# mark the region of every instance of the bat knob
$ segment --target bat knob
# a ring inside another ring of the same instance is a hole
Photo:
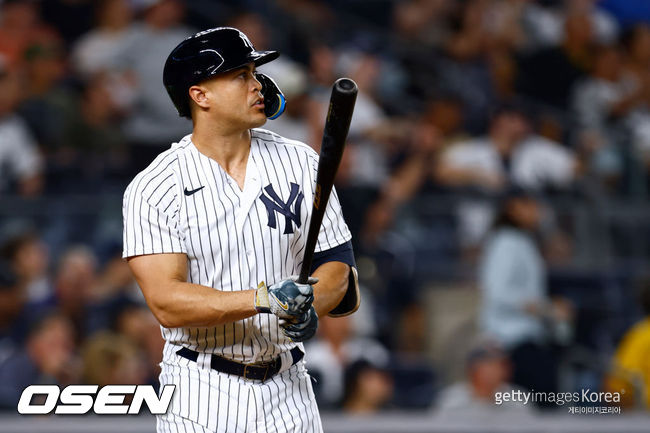
[[[341,78],[335,81],[334,87],[337,92],[350,94],[354,93],[355,94],[359,91],[356,83],[352,80],[348,78]]]

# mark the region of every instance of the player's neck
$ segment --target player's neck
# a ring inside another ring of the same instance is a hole
[[[192,136],[192,141],[199,151],[203,154],[216,161],[229,173],[234,169],[243,165],[245,167],[247,162],[250,148],[251,138],[250,131],[228,132],[211,130],[207,131],[195,126]]]

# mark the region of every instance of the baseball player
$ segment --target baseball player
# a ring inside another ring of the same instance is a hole
[[[157,417],[157,432],[321,432],[322,428],[310,381],[303,359],[303,342],[315,334],[319,315],[349,315],[357,309],[359,301],[350,237],[335,190],[331,197],[317,243],[312,276],[308,284],[296,284],[308,228],[308,215],[314,195],[317,155],[309,146],[258,128],[284,110],[284,97],[271,78],[257,73],[255,68],[280,56],[277,51],[256,51],[247,37],[237,29],[222,27],[200,32],[180,43],[169,55],[164,68],[164,85],[180,115],[192,119],[193,131],[166,150],[134,178],[124,194],[124,255],[151,309],[159,321],[165,343],[160,378],[161,385],[177,385],[168,413]]]

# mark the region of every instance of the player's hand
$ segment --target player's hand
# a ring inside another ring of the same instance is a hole
[[[258,312],[267,313],[271,313],[282,319],[295,319],[305,314],[310,308],[314,298],[312,284],[318,283],[318,279],[310,277],[307,284],[301,284],[297,283],[297,276],[293,276],[267,288],[263,281],[258,287],[255,298],[255,306]]]
[[[311,338],[315,335],[318,325],[318,316],[313,306],[311,306],[309,310],[299,318],[297,320],[291,321],[280,319],[280,325],[283,333],[293,341],[296,342],[302,342]]]

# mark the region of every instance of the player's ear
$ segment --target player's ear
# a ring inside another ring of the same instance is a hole
[[[207,90],[205,87],[198,85],[194,85],[189,88],[188,92],[190,99],[200,107],[205,109],[209,107],[209,102],[207,94]]]

